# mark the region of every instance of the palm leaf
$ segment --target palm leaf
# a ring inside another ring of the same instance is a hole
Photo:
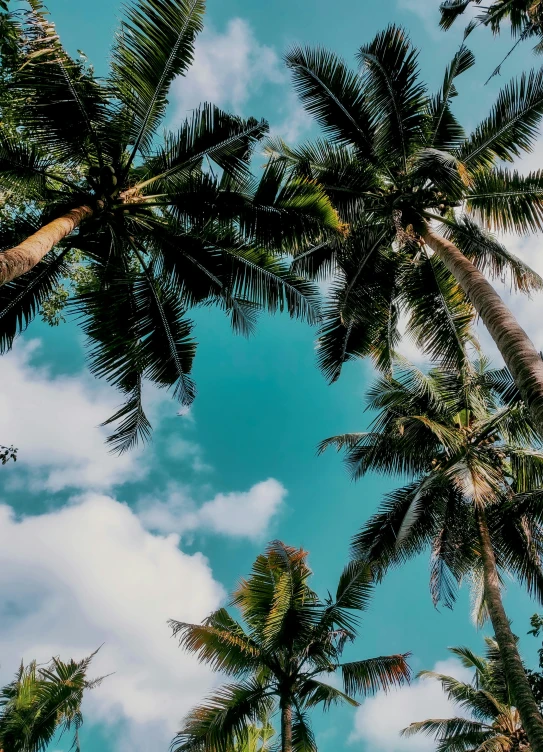
[[[475,173],[467,199],[467,207],[486,225],[503,232],[516,232],[520,233],[537,232],[542,228],[543,212],[543,171],[539,170],[524,176],[515,171],[510,171],[504,168],[489,170],[480,170]]]
[[[408,654],[401,655],[383,656],[366,660],[342,664],[341,669],[346,693],[350,695],[358,693],[365,695],[373,694],[379,690],[387,691],[394,686],[399,686],[409,681],[411,673],[406,660]]]
[[[204,0],[133,0],[127,8],[117,39],[112,58],[112,80],[115,93],[130,114],[131,122],[129,141],[132,147],[129,165],[140,147],[145,151],[150,151],[153,136],[166,108],[168,90],[175,76],[184,74],[192,62],[195,36],[201,31],[204,8]]]
[[[362,70],[364,93],[372,121],[376,123],[376,138],[375,147],[379,154],[390,163],[397,159],[406,168],[412,144],[420,139],[422,126],[425,119],[425,86],[418,81],[417,53],[413,48],[403,29],[392,24],[383,32],[377,35],[371,43],[363,46],[357,56]]]
[[[458,155],[460,159],[473,172],[477,167],[491,166],[495,159],[510,161],[520,156],[523,151],[530,151],[539,133],[539,125],[543,111],[543,71],[539,70],[524,74],[518,80],[514,80],[501,91],[491,113],[476,129],[460,148]]]
[[[343,60],[332,53],[320,48],[316,49],[293,47],[286,56],[286,64],[291,70],[295,89],[308,112],[312,114],[327,134],[339,143],[354,144],[367,160],[372,161],[374,145],[374,127],[358,76],[347,68]]]

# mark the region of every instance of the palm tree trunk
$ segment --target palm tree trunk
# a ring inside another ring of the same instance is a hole
[[[526,333],[484,275],[468,260],[454,244],[427,227],[422,237],[427,245],[433,250],[456,280],[475,308],[493,339],[514,379],[525,403],[529,407],[539,430],[543,435],[543,361]]]
[[[86,204],[75,208],[58,218],[48,223],[26,239],[17,246],[0,253],[0,285],[6,284],[29,271],[59,242],[72,232],[86,219],[93,215],[93,209]]]
[[[292,752],[292,705],[287,702],[281,703],[281,752]]]
[[[508,685],[512,693],[514,701],[533,752],[543,752],[543,720],[529,684],[517,647],[516,639],[513,634],[502,602],[500,585],[495,558],[484,511],[478,508],[476,512],[480,540],[484,577],[484,590],[485,600],[499,648]]]

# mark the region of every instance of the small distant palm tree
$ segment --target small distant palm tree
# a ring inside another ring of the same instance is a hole
[[[130,0],[114,43],[107,80],[98,78],[84,60],[73,60],[64,49],[39,0],[27,0],[31,7],[20,32],[23,43],[9,84],[10,128],[0,124],[0,190],[16,203],[36,210],[15,214],[13,221],[0,223],[0,352],[6,352],[69,272],[74,252],[86,273],[71,306],[87,335],[92,372],[116,385],[125,396],[125,404],[110,421],[119,421],[111,445],[122,452],[151,431],[140,399],[144,378],[170,390],[186,406],[195,398],[195,387],[190,375],[196,346],[187,312],[198,305],[219,307],[229,316],[236,331],[247,334],[253,330],[258,310],[281,311],[312,321],[317,320],[316,288],[290,271],[285,255],[341,227],[336,213],[322,189],[309,180],[285,181],[285,170],[270,165],[257,180],[250,171],[250,161],[268,128],[267,122],[233,116],[212,105],[202,103],[161,140],[156,133],[165,117],[171,81],[187,72],[193,60],[195,39],[203,26],[204,0]]]
[[[309,275],[333,275],[318,344],[319,360],[331,382],[339,377],[343,364],[353,358],[370,355],[381,369],[388,370],[400,337],[399,324],[402,313],[407,318],[407,329],[424,351],[447,367],[463,365],[471,335],[471,326],[476,311],[493,338],[543,434],[543,360],[485,275],[497,279],[510,274],[516,290],[542,289],[542,279],[511,254],[487,232],[487,228],[523,233],[543,227],[543,171],[532,171],[528,176],[502,166],[533,148],[543,112],[543,71],[534,71],[509,84],[501,92],[489,115],[468,135],[452,111],[459,77],[474,65],[474,55],[463,45],[446,69],[441,89],[432,95],[420,77],[417,52],[402,28],[391,26],[361,47],[357,55],[359,70],[351,70],[342,59],[329,50],[295,47],[286,57],[301,102],[324,130],[323,140],[291,149],[279,141],[270,144],[270,153],[297,176],[319,180],[351,229],[346,238],[330,243],[317,243],[312,250],[296,254],[294,269]]]
[[[450,648],[453,655],[459,659],[464,667],[476,670],[472,683],[462,682],[450,676],[430,671],[421,671],[418,677],[438,680],[449,699],[465,712],[469,717],[434,718],[412,723],[401,733],[406,736],[422,733],[435,737],[437,752],[519,752],[530,749],[529,743],[506,681],[498,645],[494,639],[486,638],[486,656],[478,656],[466,647]]]
[[[427,549],[431,551],[430,587],[434,602],[453,607],[457,588],[465,578],[471,578],[476,592],[476,618],[481,624],[489,615],[502,657],[507,680],[534,752],[543,751],[543,719],[531,690],[502,601],[503,574],[512,575],[543,603],[543,493],[543,456],[531,418],[507,370],[492,371],[481,362],[463,372],[434,369],[427,374],[402,361],[393,377],[379,379],[370,391],[368,408],[378,411],[368,432],[334,436],[322,442],[321,449],[332,445],[345,451],[347,466],[355,479],[371,471],[409,477],[411,482],[388,495],[378,511],[354,538],[353,551],[358,560],[371,562],[379,575]]]
[[[0,748],[5,752],[41,752],[46,749],[57,733],[73,732],[73,747],[79,752],[79,741],[78,734],[83,721],[81,706],[85,691],[97,687],[104,677],[90,681],[87,677],[87,671],[95,653],[79,662],[71,660],[66,663],[55,657],[48,666],[39,666],[34,660],[27,666],[21,665],[13,681],[0,690]]]
[[[188,715],[181,730],[172,743],[173,752],[226,752],[247,741],[249,728],[264,715],[279,708],[281,719],[281,752],[309,752],[317,750],[307,711],[321,704],[325,710],[334,704],[358,705],[354,694],[366,695],[408,681],[410,674],[405,655],[391,655],[351,662],[341,662],[341,656],[347,643],[353,641],[357,634],[358,614],[367,608],[374,587],[369,566],[355,562],[348,565],[341,576],[335,597],[322,601],[307,583],[312,571],[307,566],[307,552],[274,540],[255,561],[250,578],[242,580],[232,597],[232,604],[240,609],[246,629],[223,608],[212,614],[200,625],[171,621],[173,632],[180,637],[180,644],[214,669],[236,680],[222,687]],[[334,677],[337,671],[342,677],[343,691],[324,681],[327,676]]]

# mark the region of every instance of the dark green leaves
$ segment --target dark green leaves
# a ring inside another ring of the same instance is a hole
[[[343,61],[332,53],[319,48],[314,49],[295,47],[286,55],[286,62],[292,73],[294,86],[306,108],[315,117],[326,133],[341,143],[351,143],[371,161],[374,147],[374,127],[371,115],[367,106],[359,77],[348,69]]]
[[[404,170],[407,166],[407,161],[413,143],[420,140],[422,126],[425,120],[423,106],[425,99],[425,87],[418,79],[417,55],[404,31],[400,27],[389,26],[385,31],[377,35],[371,43],[362,47],[357,56],[361,69],[365,102],[375,126],[375,150],[386,160],[392,162],[398,160]]]
[[[539,170],[522,176],[517,170],[512,171],[502,168],[496,168],[492,171],[480,170],[475,173],[467,198],[468,208],[486,225],[503,232],[516,232],[522,234],[541,231],[543,225],[543,171]]]
[[[406,660],[407,655],[384,656],[367,660],[342,664],[343,680],[346,692],[350,694],[358,693],[363,695],[372,694],[381,689],[386,691],[392,687],[401,685],[410,679],[410,670]]]
[[[48,666],[38,667],[35,660],[25,667],[22,663],[13,681],[0,690],[0,742],[3,748],[19,752],[43,752],[57,733],[73,733],[73,741],[72,748],[79,752],[79,744],[78,733],[83,721],[81,706],[85,691],[99,685],[102,679],[87,680],[87,672],[94,654],[78,662],[72,660],[64,662],[54,657]]]
[[[519,79],[514,80],[500,92],[497,101],[489,115],[459,149],[459,157],[472,171],[481,166],[491,166],[496,158],[507,161],[512,161],[524,151],[530,151],[539,134],[539,126],[543,112],[543,70],[523,74]]]
[[[185,73],[192,61],[195,35],[201,31],[204,8],[204,0],[133,0],[127,8],[124,20],[113,53],[113,81],[114,91],[128,111],[132,121],[129,139],[133,156],[140,147],[145,150],[150,150],[152,137],[165,112],[167,92],[175,76]]]

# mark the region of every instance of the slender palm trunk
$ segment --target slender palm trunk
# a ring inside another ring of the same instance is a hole
[[[285,701],[281,706],[281,752],[292,752],[292,705]]]
[[[502,601],[500,584],[492,545],[484,511],[479,508],[476,513],[478,525],[484,576],[484,591],[486,603],[500,652],[508,685],[513,695],[514,703],[518,711],[526,734],[533,752],[543,752],[543,719],[530,687],[504,607]]]
[[[57,244],[77,228],[82,221],[92,216],[93,210],[86,205],[75,208],[58,218],[48,223],[26,239],[17,246],[0,253],[0,285],[5,284],[30,271]]]
[[[538,428],[543,435],[543,361],[526,333],[484,275],[468,260],[454,244],[427,227],[423,235],[424,242],[433,250],[456,280],[475,308],[493,339],[513,377],[525,403],[531,411]]]

